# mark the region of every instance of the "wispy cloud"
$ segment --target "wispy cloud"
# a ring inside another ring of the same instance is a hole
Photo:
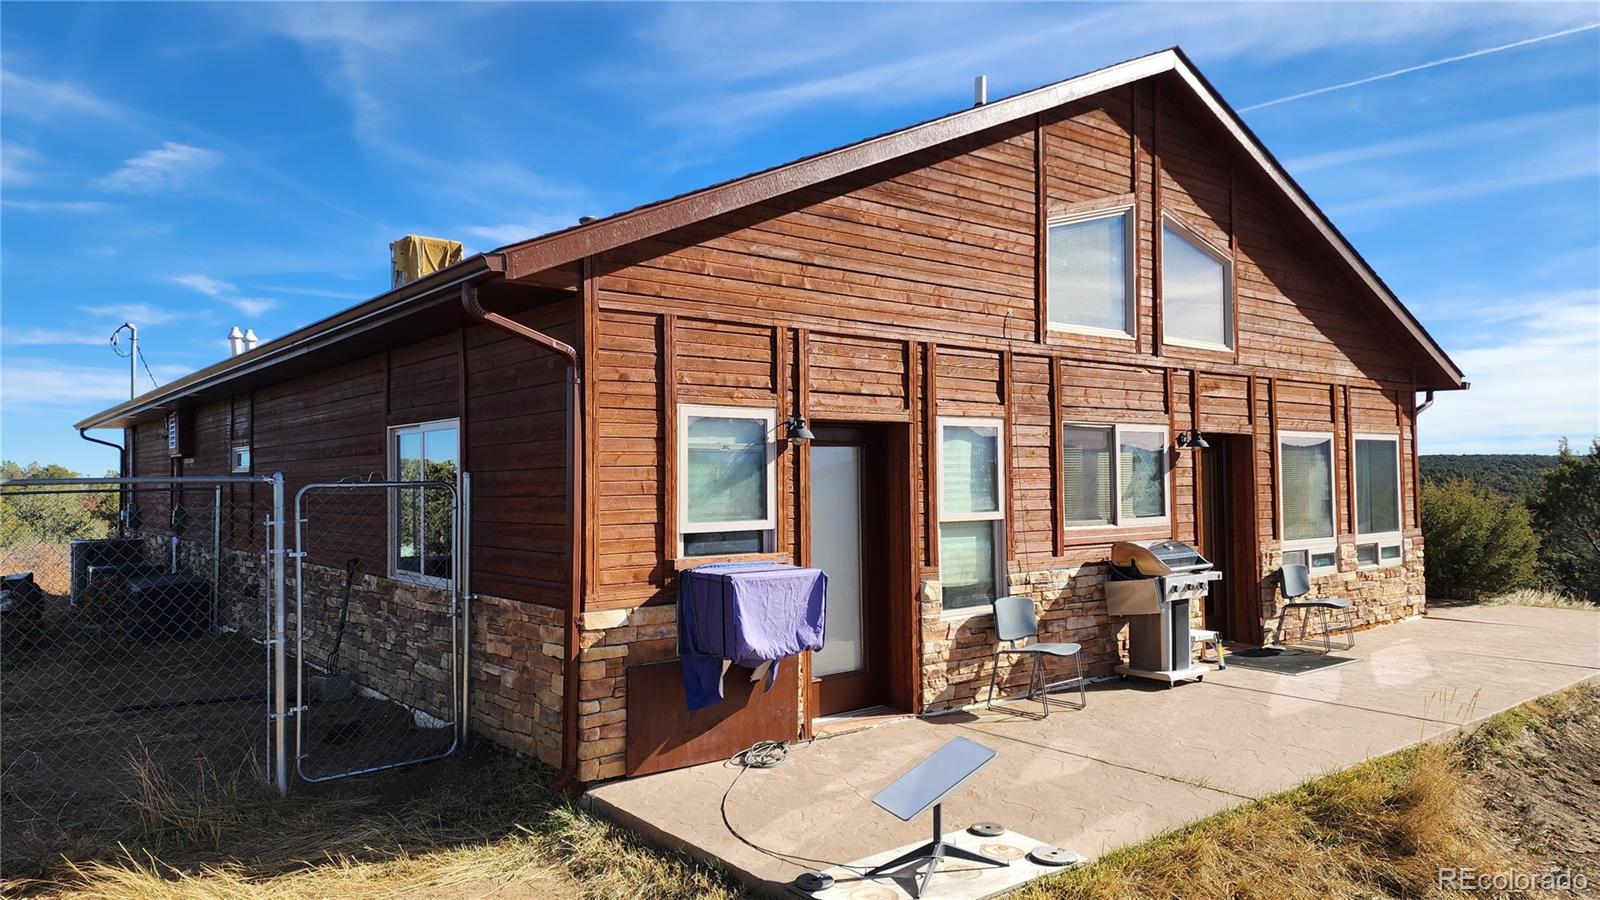
[[[465,226],[459,230],[464,235],[485,241],[492,248],[525,240],[576,224],[579,216],[575,214],[556,214],[532,216],[518,221],[499,224]]]
[[[3,378],[0,382],[0,399],[9,411],[45,407],[112,403],[128,397],[128,374],[125,368],[110,366],[93,366],[66,364],[50,358],[8,357],[5,361]],[[185,374],[186,370],[179,366],[153,366],[152,372],[157,381],[167,381]],[[149,390],[150,377],[141,371],[139,375],[139,389]]]
[[[239,297],[226,297],[221,300],[248,316],[259,316],[280,306],[278,301],[265,298]]]
[[[0,70],[0,86],[6,98],[5,112],[8,116],[60,126],[72,126],[85,118],[127,124],[134,118],[126,107],[103,98],[82,86],[70,82],[33,78],[11,70]]]
[[[1437,407],[1426,416],[1422,432],[1424,452],[1552,451],[1556,438],[1566,436],[1583,443],[1600,434],[1600,289],[1593,288],[1515,296],[1450,298],[1449,305],[1463,320],[1481,322],[1480,333],[1463,337],[1475,345],[1451,354],[1468,375],[1473,387],[1466,392],[1441,395]]]
[[[5,342],[17,345],[69,345],[102,346],[108,343],[107,335],[86,331],[76,331],[36,328],[7,328],[2,332]]]
[[[1507,51],[1600,28],[1600,23],[1589,23],[1496,46],[1471,51],[1366,77],[1304,91],[1242,107],[1238,111],[1246,112],[1361,86],[1413,73]]]
[[[170,281],[191,289],[210,297],[217,297],[235,292],[236,288],[231,284],[204,274],[185,274],[171,277]]]
[[[97,305],[84,307],[84,312],[110,320],[130,322],[140,326],[164,324],[180,320],[185,317],[174,311],[160,308],[143,303]]]
[[[1297,175],[1319,170],[1437,151],[1450,151],[1459,156],[1461,150],[1505,142],[1523,150],[1529,137],[1593,132],[1600,127],[1600,108],[1585,106],[1504,117],[1297,157],[1286,160],[1284,166]]]
[[[59,201],[37,200],[16,200],[8,198],[0,202],[5,208],[27,213],[50,214],[58,213],[69,214],[89,214],[106,212],[117,208],[115,204],[99,201]]]
[[[37,177],[37,167],[42,157],[35,148],[9,141],[0,141],[0,184],[9,189],[32,183]]]
[[[127,160],[117,169],[98,179],[95,184],[106,190],[133,193],[155,193],[185,189],[222,164],[224,157],[218,151],[167,140],[161,147],[146,151]]]

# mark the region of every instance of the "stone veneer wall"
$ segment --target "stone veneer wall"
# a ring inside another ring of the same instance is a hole
[[[1338,548],[1340,569],[1337,573],[1312,577],[1311,596],[1347,598],[1353,600],[1353,616],[1356,629],[1364,629],[1423,614],[1426,601],[1424,565],[1425,555],[1423,537],[1406,536],[1402,543],[1402,562],[1397,565],[1357,568],[1354,543],[1341,543]],[[1279,572],[1283,555],[1281,549],[1271,548],[1261,554],[1261,607],[1264,639],[1277,642],[1283,636],[1277,633],[1278,619],[1283,603]],[[1284,629],[1289,637],[1298,640],[1300,629],[1299,616],[1291,614],[1284,619]],[[1321,637],[1320,617],[1314,614],[1308,618],[1309,637]],[[1329,628],[1343,628],[1344,613],[1329,613]]]
[[[559,766],[563,684],[562,671],[563,611],[536,604],[480,594],[472,606],[469,703],[471,731],[497,745],[538,759]],[[448,718],[453,676],[450,661],[452,619],[448,617],[448,596],[444,591],[363,573],[352,584],[350,612],[341,649],[340,668],[355,673],[361,685],[441,718]],[[260,641],[268,637],[267,561],[264,552],[225,549],[219,568],[219,617],[222,624]],[[344,571],[306,563],[306,656],[315,666],[327,657],[335,632]],[[180,549],[180,560],[186,569],[209,576],[209,547],[204,552]],[[292,660],[294,631],[293,567],[288,568],[287,596]]]
[[[676,606],[665,605],[585,612],[582,621],[579,663],[580,668],[578,778],[585,782],[615,778],[626,773],[626,668],[676,658]]]

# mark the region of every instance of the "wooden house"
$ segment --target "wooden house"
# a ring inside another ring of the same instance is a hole
[[[1196,544],[1225,574],[1202,619],[1232,640],[1269,639],[1282,600],[1274,575],[1286,559],[1311,566],[1315,590],[1354,598],[1361,626],[1420,614],[1424,600],[1416,441],[1419,393],[1466,388],[1461,372],[1178,49],[1156,53],[707,188],[479,254],[84,420],[80,428],[126,428],[134,475],[224,473],[234,463],[299,482],[396,471],[404,435],[422,435],[471,475],[472,723],[476,732],[594,781],[725,756],[759,737],[795,737],[824,717],[871,706],[919,715],[985,700],[993,635],[987,601],[1003,593],[1035,597],[1049,638],[1082,642],[1091,672],[1109,673],[1118,655],[1119,622],[1105,614],[1104,561],[1113,540],[1176,537]],[[772,692],[731,685],[723,705],[689,715],[676,673],[676,573],[712,559],[790,560],[830,571],[832,647],[788,668]],[[167,442],[166,414],[185,420],[191,446],[175,454]]]

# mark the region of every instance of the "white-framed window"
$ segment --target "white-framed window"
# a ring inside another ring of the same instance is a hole
[[[1170,466],[1169,432],[1165,426],[1130,424],[1096,424],[1068,423],[1063,426],[1062,461],[1064,525],[1069,529],[1157,524],[1169,521],[1168,475]]]
[[[1134,338],[1136,318],[1132,268],[1137,258],[1133,205],[1125,206],[1054,219],[1047,224],[1046,294],[1048,323],[1051,329],[1130,339]]]
[[[1357,564],[1361,567],[1396,565],[1402,562],[1401,507],[1402,503],[1399,464],[1399,435],[1359,434],[1355,435],[1354,482],[1357,544],[1356,548]]]
[[[248,474],[251,470],[251,450],[249,446],[236,446],[230,450],[230,469],[232,473],[241,474]]]
[[[1005,592],[1005,509],[1004,422],[996,418],[941,417],[938,423],[938,474],[939,558],[944,610],[948,615],[987,611],[994,599]]]
[[[772,552],[776,543],[776,412],[769,408],[680,405],[678,412],[678,522],[680,553],[684,557],[719,556]]]
[[[1329,433],[1280,432],[1279,439],[1280,514],[1285,564],[1304,564],[1314,573],[1335,572],[1338,567],[1334,489],[1333,435]]]
[[[449,488],[414,486],[390,489],[390,574],[397,579],[447,587],[452,582],[456,531],[454,525],[454,494]],[[456,485],[459,473],[460,443],[458,419],[448,419],[389,428],[390,481]]]
[[[1198,233],[1169,214],[1162,219],[1161,263],[1162,333],[1164,342],[1184,346],[1231,351],[1233,347],[1232,274],[1233,261],[1230,253],[1213,245]]]

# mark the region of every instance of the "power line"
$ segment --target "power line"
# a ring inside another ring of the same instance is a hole
[[[1458,55],[1431,61],[1360,79],[1310,90],[1242,107],[1238,112],[1245,112],[1363,85],[1415,72],[1500,52],[1600,28],[1600,23],[1587,24],[1494,47],[1481,49]]]

